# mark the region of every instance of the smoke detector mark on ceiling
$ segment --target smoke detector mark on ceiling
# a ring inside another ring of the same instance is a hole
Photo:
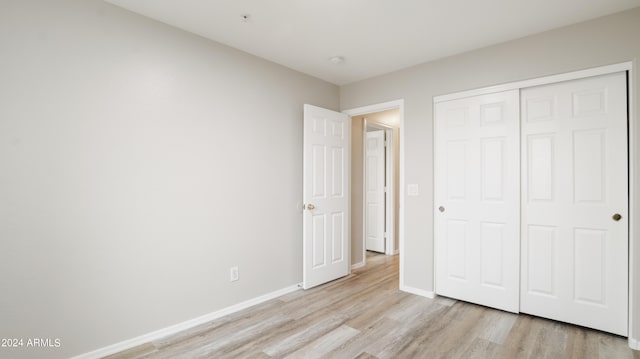
[[[334,56],[329,59],[330,62],[336,65],[343,63],[345,59],[343,58],[345,57],[338,56]]]

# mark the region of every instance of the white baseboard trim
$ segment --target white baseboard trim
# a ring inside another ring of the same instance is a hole
[[[354,269],[357,269],[365,266],[365,262],[362,262],[354,264],[351,266],[352,271]]]
[[[636,350],[640,350],[640,341],[633,339],[630,336],[628,339],[628,345],[631,349]]]
[[[432,299],[435,298],[435,293],[432,291],[428,291],[404,285],[400,285],[400,290],[406,292],[417,295]]]
[[[117,343],[86,353],[74,357],[71,359],[97,359],[136,347],[136,346],[168,336],[194,327],[233,313],[295,291],[301,289],[301,284],[297,284],[254,298],[245,301],[199,317],[149,333]]]

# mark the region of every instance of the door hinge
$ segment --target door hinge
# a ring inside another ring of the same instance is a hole
[[[384,188],[384,192],[387,193],[388,192],[388,188],[386,185]]]
[[[384,147],[387,147],[388,145],[388,141],[386,140],[384,140]]]

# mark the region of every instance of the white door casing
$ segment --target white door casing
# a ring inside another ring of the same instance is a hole
[[[522,111],[522,219],[521,236],[522,244],[521,311],[527,313],[572,323],[627,336],[628,278],[628,171],[626,73],[617,73],[590,78],[523,89],[521,101]],[[616,212],[622,218],[616,221],[611,218]]]
[[[366,213],[365,224],[366,249],[382,253],[385,253],[385,214],[386,210],[385,199],[386,172],[385,157],[385,130],[378,130],[366,132],[365,156],[366,160],[365,165],[365,201],[366,205],[365,212]]]
[[[435,104],[435,129],[434,225],[436,269],[435,288],[438,294],[513,312],[518,312],[519,286],[519,201],[520,194],[519,139],[519,90],[511,90],[504,92],[482,95]]]
[[[347,275],[350,270],[350,161],[351,122],[350,117],[344,114],[304,104],[303,165],[303,288],[307,289]]]

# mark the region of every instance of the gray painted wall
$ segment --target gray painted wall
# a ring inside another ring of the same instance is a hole
[[[432,100],[434,96],[487,86],[629,61],[634,62],[633,103],[638,110],[638,94],[640,46],[640,7],[628,11],[447,58],[341,87],[341,109],[347,109],[399,99],[405,99],[404,143],[406,184],[419,184],[420,195],[416,197],[405,197],[405,245],[403,254],[405,262],[405,285],[427,291],[433,291],[433,179],[433,131]],[[640,316],[635,316],[634,333],[640,333]],[[637,111],[632,120],[636,125],[636,138],[640,140]],[[635,279],[640,279],[640,272],[634,267]],[[636,176],[636,188],[640,189],[640,176]],[[637,212],[633,223],[640,224]],[[639,145],[636,149],[636,158],[640,158]],[[640,287],[636,281],[635,294]],[[636,258],[640,258],[640,252],[636,252]]]
[[[340,100],[338,87],[95,0],[1,0],[0,19],[0,338],[60,338],[62,348],[9,350],[0,347],[0,357],[61,358],[83,353],[144,334],[301,282],[302,278],[302,214],[296,204],[302,200],[302,104],[308,103],[336,110]],[[240,281],[229,283],[229,266],[239,265]]]
[[[405,103],[406,182],[420,184],[419,197],[406,197],[405,285],[424,290],[433,290],[432,215],[432,97],[440,94],[632,60],[637,67],[640,54],[640,8],[437,61],[340,88],[95,0],[2,0],[0,15],[0,269],[0,338],[22,337],[61,338],[62,347],[54,350],[25,350],[6,352],[11,357],[68,357],[163,328],[296,283],[301,280],[301,213],[297,207],[302,191],[302,103],[308,103],[332,109],[346,109],[403,98]],[[240,282],[228,283],[228,267],[240,266]],[[637,109],[638,98],[636,69],[633,102]]]

